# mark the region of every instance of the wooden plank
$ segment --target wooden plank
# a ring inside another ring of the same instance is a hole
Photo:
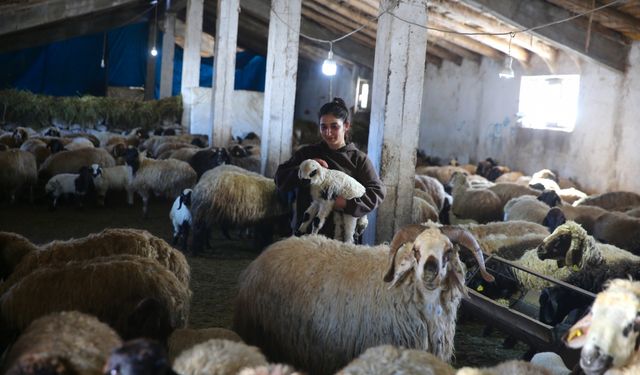
[[[500,61],[504,59],[504,55],[499,51],[466,36],[452,33],[447,33],[431,30],[429,30],[429,35],[432,35],[437,38],[457,45],[497,61]],[[429,19],[429,24],[443,30],[451,30],[430,20]]]
[[[371,38],[375,45],[376,31],[376,23],[369,21],[372,19],[355,14],[344,7],[335,7],[337,6],[329,7],[320,5],[313,2],[305,2],[302,8],[307,8],[312,10],[322,16],[336,21],[343,25],[345,25],[347,30],[351,31],[357,28],[361,25],[369,25],[354,35],[363,34]]]
[[[586,31],[577,19],[533,31],[535,35],[557,44],[599,63],[619,71],[625,71],[630,49],[630,45],[622,38],[615,40],[608,38],[597,32],[592,32],[589,49],[585,51],[585,41]],[[488,12],[502,20],[522,28],[528,28],[552,22],[570,17],[573,13],[553,5],[543,0],[463,0],[481,12]]]
[[[433,35],[433,33],[428,33],[428,40],[456,54],[472,61],[479,64],[481,61],[482,55],[462,47],[458,46],[458,45],[438,38]]]
[[[450,61],[459,66],[462,64],[462,57],[432,42],[428,42],[427,53],[434,55],[444,60]]]
[[[640,20],[632,16],[619,11],[613,8],[606,8],[593,13],[593,21],[597,22],[606,27],[617,30],[633,38],[640,38]],[[592,0],[547,0],[551,3],[576,13],[583,13],[592,10],[593,4]],[[588,20],[591,15],[585,16]],[[596,2],[596,6],[601,5]]]
[[[347,26],[333,18],[331,18],[324,16],[319,16],[314,12],[306,8],[302,8],[302,15],[308,19],[313,19],[319,24],[329,29],[334,30],[338,33],[329,39],[334,39],[339,36],[350,32],[354,29],[348,26]],[[371,48],[375,47],[375,37],[371,37],[365,34],[360,33],[356,33],[351,36],[352,39],[362,44]],[[328,44],[325,44],[327,47],[328,49]]]

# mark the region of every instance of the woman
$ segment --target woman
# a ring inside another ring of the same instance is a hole
[[[334,98],[332,102],[324,104],[319,111],[319,128],[322,141],[316,144],[303,147],[296,152],[291,159],[279,166],[275,176],[275,182],[280,192],[288,193],[295,191],[297,198],[295,224],[294,231],[299,227],[305,210],[311,205],[311,199],[308,180],[299,180],[298,175],[298,167],[305,159],[313,159],[326,168],[343,171],[359,181],[367,190],[361,198],[346,200],[340,196],[336,198],[334,210],[342,211],[355,217],[364,216],[376,208],[384,200],[385,190],[371,162],[366,154],[357,149],[353,143],[347,143],[347,135],[351,125],[349,121],[349,111],[341,98]],[[330,218],[319,232],[332,238],[333,232],[333,222]]]

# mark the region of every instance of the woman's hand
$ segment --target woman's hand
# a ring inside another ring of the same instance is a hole
[[[318,158],[313,158],[315,159],[311,159],[317,162],[323,167],[328,169],[328,165],[326,161],[322,159]]]
[[[334,206],[334,210],[335,209],[342,211],[346,206],[347,202],[345,198],[341,196],[337,196],[335,200]]]

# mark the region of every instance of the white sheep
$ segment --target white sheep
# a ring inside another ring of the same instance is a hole
[[[67,173],[58,174],[50,178],[45,185],[45,191],[51,199],[51,209],[55,209],[57,206],[57,202],[60,197],[66,195],[73,195],[76,199],[78,205],[81,205],[81,198],[86,195],[93,186],[91,175],[90,169],[83,167],[80,172],[75,174]]]
[[[173,368],[176,372],[182,375],[221,375],[236,374],[245,367],[267,365],[266,357],[255,347],[249,346],[243,343],[219,339],[213,339],[197,345],[192,348],[182,352],[174,361]]]
[[[81,167],[88,167],[93,164],[98,164],[104,167],[110,167],[115,166],[115,159],[106,150],[99,148],[83,148],[78,150],[68,151],[62,151],[51,155],[41,165],[38,172],[39,177],[47,179],[55,175],[62,173],[77,173]]]
[[[132,169],[127,166],[122,165],[104,168],[97,164],[92,164],[91,167],[93,180],[99,205],[104,206],[106,194],[109,190],[123,190],[127,192],[127,205],[133,205],[134,203],[133,176]]]
[[[381,374],[411,374],[434,375],[455,375],[455,369],[432,354],[421,350],[399,348],[389,345],[383,345],[374,347],[368,349],[335,375],[358,375]]]
[[[637,344],[640,334],[640,282],[629,280],[618,279],[610,281],[607,289],[598,294],[588,315],[573,325],[565,339],[567,346],[571,348],[581,348],[580,367],[588,374],[607,374],[616,375],[640,373],[640,353],[637,349]]]
[[[183,241],[183,249],[186,249],[187,242],[192,223],[192,216],[190,211],[191,203],[192,189],[184,189],[182,193],[174,200],[169,216],[173,227],[173,240],[172,244],[175,246],[181,237]]]
[[[308,159],[300,163],[298,178],[310,180],[310,193],[313,201],[304,214],[303,220],[298,229],[299,233],[306,233],[308,226],[313,222],[311,234],[317,234],[324,225],[326,219],[333,209],[336,197],[341,196],[347,200],[362,197],[366,191],[363,185],[352,177],[341,171],[324,168],[316,160]],[[334,218],[334,238],[353,244],[357,218],[345,213],[335,213]]]
[[[182,328],[174,330],[169,337],[167,344],[169,361],[174,362],[175,358],[183,352],[201,343],[203,343],[212,339],[220,339],[238,342],[242,342],[242,340],[238,334],[228,329],[222,328],[214,327],[212,328],[194,329],[186,328]]]
[[[425,350],[448,362],[453,353],[453,339],[458,306],[466,290],[464,284],[464,268],[451,241],[458,242],[472,251],[486,274],[481,252],[476,251],[477,244],[468,233],[458,229],[430,227],[414,225],[401,230],[394,238],[390,247],[386,245],[371,247],[348,244],[316,235],[289,238],[271,245],[242,273],[235,307],[234,328],[247,343],[260,346],[271,360],[286,363],[321,374],[331,374],[370,347],[385,344],[390,344]]]
[[[121,345],[121,339],[110,327],[93,316],[75,311],[68,311],[50,314],[33,321],[12,346],[6,355],[4,366],[1,373],[9,375],[40,373],[56,374],[60,373],[71,374],[101,374],[103,366],[112,350]],[[38,368],[41,372],[30,372]]]

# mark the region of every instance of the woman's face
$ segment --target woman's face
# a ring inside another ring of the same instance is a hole
[[[350,129],[350,123],[347,121],[345,122],[341,119],[336,118],[333,114],[327,114],[320,117],[319,126],[320,133],[322,138],[331,149],[336,150],[346,145],[345,138],[345,133]]]

